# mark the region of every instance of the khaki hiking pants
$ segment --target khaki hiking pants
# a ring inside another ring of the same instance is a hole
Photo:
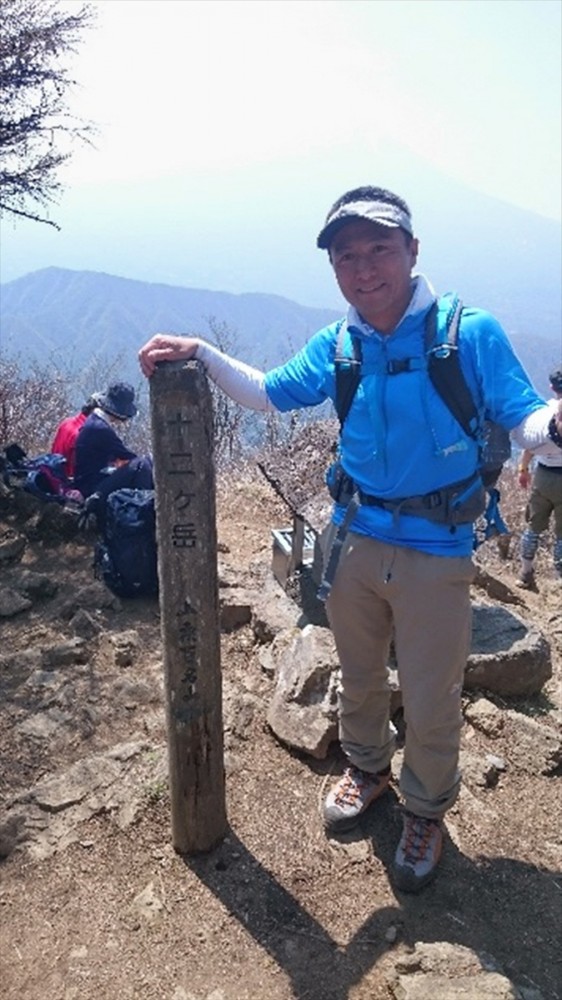
[[[394,639],[406,726],[406,740],[400,787],[406,808],[419,816],[441,817],[457,798],[460,779],[458,764],[461,724],[461,691],[471,638],[470,584],[476,572],[470,557],[439,557],[387,544],[350,532],[335,576],[327,609],[339,656],[342,678],[339,698],[340,742],[351,763],[367,771],[378,772],[388,765],[395,747],[395,731],[389,719],[388,657],[391,639]]]

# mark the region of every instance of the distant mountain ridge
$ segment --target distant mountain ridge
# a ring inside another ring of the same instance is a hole
[[[190,333],[210,339],[210,324],[227,328],[229,336],[235,340],[236,351],[243,359],[255,364],[271,366],[284,360],[318,329],[339,317],[335,310],[302,306],[280,296],[255,293],[235,294],[138,281],[97,272],[75,271],[53,267],[44,269],[0,286],[0,327],[3,347],[11,353],[25,344],[26,353],[44,359],[73,351],[77,360],[87,360],[93,355],[109,357],[118,353],[130,353],[135,367],[138,348],[156,332]]]
[[[211,324],[225,331],[236,356],[263,369],[279,364],[301,347],[312,334],[341,315],[341,311],[304,306],[278,295],[257,293],[237,294],[140,281],[95,271],[79,271],[49,267],[0,285],[0,345],[9,355],[24,352],[27,359],[72,361],[76,366],[87,367],[95,358],[110,359],[118,355],[125,358],[123,376],[134,382],[138,379],[137,351],[147,338],[156,332],[191,333],[211,338]],[[550,368],[561,361],[562,352],[555,340],[529,334],[512,333],[499,315],[521,360],[537,388],[544,393],[548,388],[547,375]],[[537,313],[536,330],[549,327]]]

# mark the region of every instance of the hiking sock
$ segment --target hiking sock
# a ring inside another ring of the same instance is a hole
[[[522,561],[529,561],[531,564],[537,552],[539,541],[539,533],[526,529],[522,536],[521,543],[521,553]]]

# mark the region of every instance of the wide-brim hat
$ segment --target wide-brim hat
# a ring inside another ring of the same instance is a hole
[[[136,415],[137,409],[134,403],[135,392],[132,386],[123,382],[119,382],[110,386],[105,394],[100,395],[97,404],[104,412],[123,420],[130,419]]]

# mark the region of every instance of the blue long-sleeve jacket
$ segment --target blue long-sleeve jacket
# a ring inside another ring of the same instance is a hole
[[[362,379],[344,425],[341,440],[341,459],[344,468],[363,492],[388,500],[429,493],[472,476],[478,464],[478,446],[464,433],[430,381],[424,359],[425,318],[434,298],[424,278],[419,276],[409,308],[392,334],[380,334],[365,325],[352,308],[347,315],[348,330],[362,342]],[[544,401],[535,391],[499,323],[483,310],[465,308],[462,315],[459,343],[461,365],[470,388],[482,412],[510,431],[534,410],[544,406]],[[340,323],[333,324],[318,332],[293,359],[266,374],[265,385],[268,396],[276,408],[283,411],[319,404],[327,398],[335,399],[334,355]],[[455,528],[403,513],[397,519],[391,511],[378,507],[361,505],[351,529],[389,542],[439,555],[469,555],[472,549],[472,525],[463,523]],[[387,373],[389,359],[420,358],[419,368],[395,375]],[[336,506],[334,521],[340,522],[344,511]]]

